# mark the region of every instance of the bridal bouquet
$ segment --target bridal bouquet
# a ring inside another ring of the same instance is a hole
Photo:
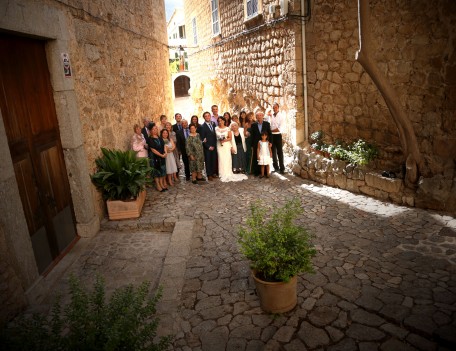
[[[224,135],[219,135],[218,137],[217,135],[217,140],[220,141],[221,146],[223,146],[223,145],[222,141],[226,139]]]

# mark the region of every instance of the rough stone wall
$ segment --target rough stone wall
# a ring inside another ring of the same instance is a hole
[[[196,16],[198,39],[198,47],[190,50],[189,61],[194,75],[192,96],[199,106],[199,113],[210,108],[211,104],[218,104],[221,112],[228,111],[236,114],[242,109],[252,110],[258,106],[265,109],[276,101],[281,105],[281,109],[287,112],[288,120],[288,134],[294,134],[293,140],[296,136],[296,127],[303,129],[302,114],[302,78],[302,71],[300,31],[300,23],[296,21],[279,21],[273,24],[274,16],[269,11],[269,4],[276,4],[276,1],[263,1],[263,17],[244,24],[244,2],[241,0],[219,3],[221,36],[212,37],[211,11],[210,2],[199,2],[195,0],[186,0],[184,4],[188,37],[193,43],[192,20]],[[290,4],[290,11],[300,11],[293,0]],[[300,110],[299,115],[299,124],[296,120],[298,105]]]
[[[9,321],[13,317],[23,308],[26,306],[26,299],[24,290],[21,284],[21,281],[17,273],[14,268],[18,265],[11,262],[13,259],[8,251],[5,236],[2,228],[0,225],[0,304],[2,307],[0,310],[0,331],[5,323]]]
[[[94,167],[94,159],[100,155],[100,147],[127,149],[132,133],[133,124],[141,122],[143,117],[147,116],[157,120],[161,114],[171,115],[171,88],[168,55],[165,12],[163,0],[145,1],[124,1],[73,1],[68,7],[71,42],[71,61],[73,69],[77,98],[89,167]]]
[[[454,23],[456,10],[454,2],[446,1],[431,2],[422,0],[411,2],[391,0],[385,1],[373,0],[371,4],[371,26],[377,49],[374,58],[395,89],[403,107],[413,124],[420,150],[425,157],[425,167],[422,171],[425,177],[442,174],[449,168],[454,168],[454,157],[456,153],[455,92],[456,72],[454,48],[455,38]],[[364,70],[355,60],[355,53],[358,49],[357,2],[346,0],[323,1],[315,0],[312,4],[312,18],[306,28],[308,87],[310,133],[323,129],[329,141],[363,139],[373,142],[380,146],[380,159],[377,163],[377,168],[398,167],[405,161],[400,142],[399,133],[381,95]]]

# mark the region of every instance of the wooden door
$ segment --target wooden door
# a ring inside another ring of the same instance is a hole
[[[43,273],[76,238],[75,222],[69,185],[63,155],[48,68],[46,58],[44,41],[12,36],[0,33],[0,105],[10,151],[24,211],[39,272]]]

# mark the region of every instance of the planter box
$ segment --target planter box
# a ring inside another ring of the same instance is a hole
[[[115,220],[136,218],[140,217],[142,208],[144,204],[146,196],[146,190],[140,192],[135,200],[128,201],[112,200],[107,200],[107,205],[108,215],[110,220]]]

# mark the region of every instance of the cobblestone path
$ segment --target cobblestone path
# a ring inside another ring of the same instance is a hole
[[[178,351],[197,350],[211,351],[228,350],[456,350],[456,219],[439,213],[397,206],[345,191],[306,181],[291,175],[274,175],[268,179],[251,178],[235,183],[207,182],[197,185],[182,181],[165,193],[158,193],[150,187],[142,216],[137,220],[104,222],[101,230],[94,238],[81,240],[67,256],[43,281],[49,280],[50,296],[38,308],[46,309],[54,292],[66,290],[69,273],[75,274],[85,283],[93,282],[96,272],[104,276],[108,290],[130,283],[137,284],[144,280],[151,280],[153,289],[162,284],[164,292],[159,308],[161,316],[160,333],[175,333],[173,349]],[[298,280],[298,303],[295,309],[282,315],[268,315],[260,309],[248,263],[238,251],[237,232],[249,213],[249,203],[259,199],[273,208],[296,196],[302,201],[303,211],[299,221],[314,234],[318,253],[314,260],[316,273],[301,275]]]
[[[282,176],[274,174],[270,179],[251,178],[240,183],[222,183],[218,181],[196,185],[183,181],[175,188],[164,194],[151,190],[145,217],[152,214],[171,222],[196,220],[177,307],[177,333],[174,345],[175,350],[382,350],[448,350],[456,348],[456,219],[433,212],[397,206],[359,195],[309,182],[290,175]],[[298,304],[295,309],[282,315],[268,315],[261,311],[249,270],[249,264],[237,249],[237,230],[249,212],[249,202],[259,199],[273,207],[295,196],[299,197],[304,209],[300,222],[316,235],[315,240],[318,250],[315,260],[316,274],[303,274],[298,281]]]

